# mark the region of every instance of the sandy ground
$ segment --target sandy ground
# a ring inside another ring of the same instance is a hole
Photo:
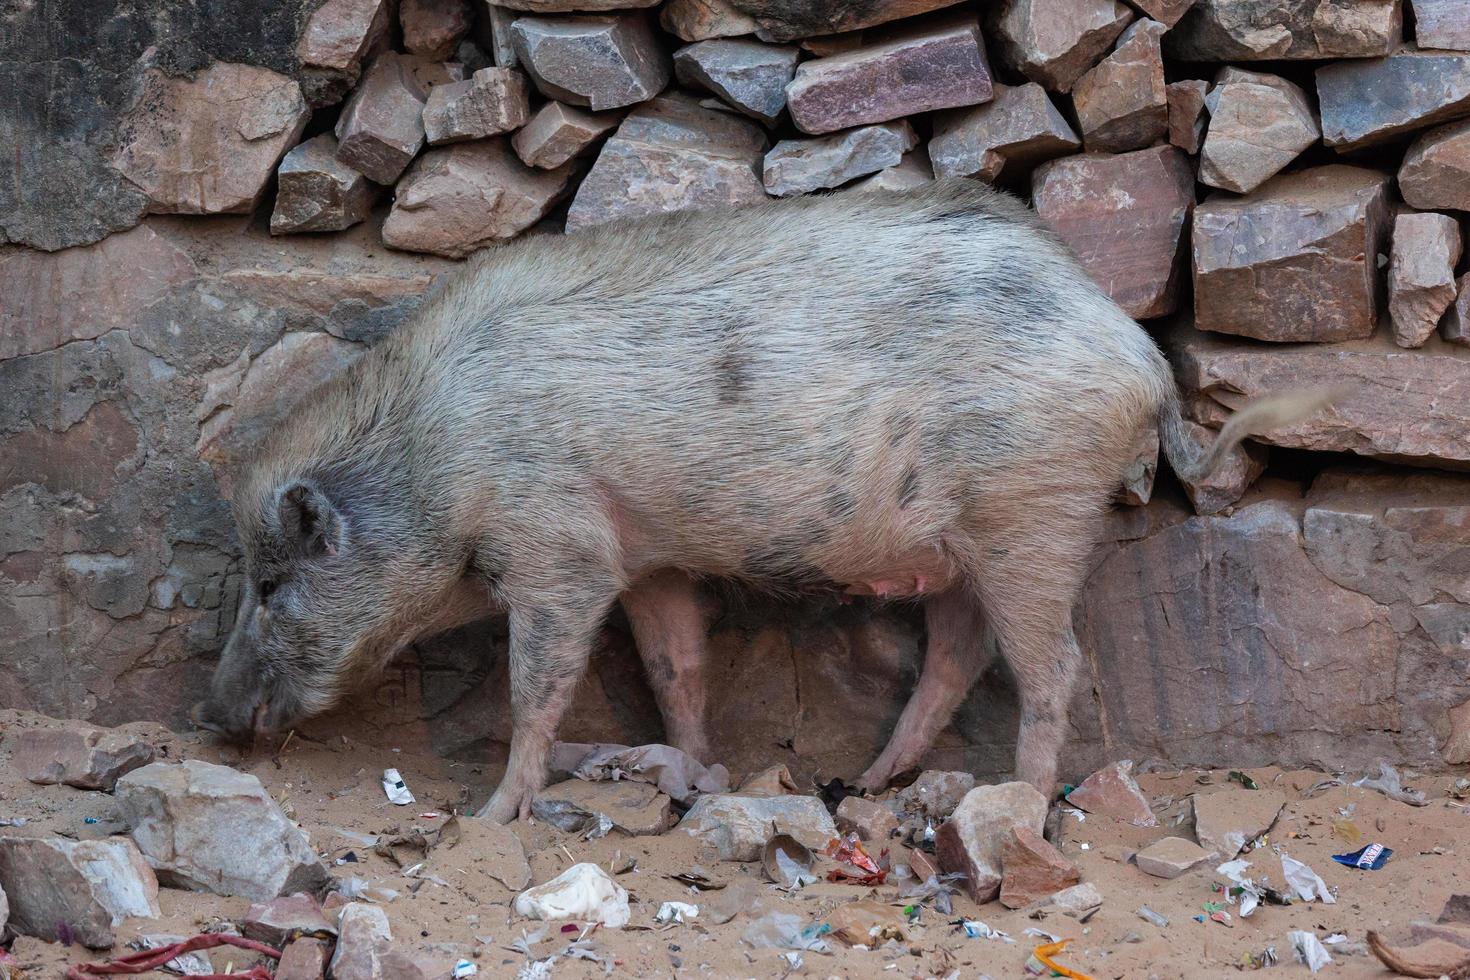
[[[1433,919],[1451,893],[1470,892],[1470,811],[1450,800],[1453,775],[1426,776],[1413,782],[1430,796],[1429,806],[1413,807],[1368,790],[1340,786],[1303,798],[1324,773],[1249,769],[1258,784],[1280,787],[1289,800],[1264,849],[1244,855],[1277,886],[1282,883],[1276,846],[1315,869],[1339,897],[1336,904],[1265,905],[1228,925],[1195,921],[1221,877],[1210,866],[1166,882],[1124,862],[1128,852],[1176,831],[1191,792],[1250,793],[1218,771],[1157,772],[1139,776],[1161,825],[1143,830],[1102,817],[1064,817],[1058,845],[1104,895],[1103,907],[1084,923],[1056,913],[1038,921],[994,903],[979,907],[960,896],[947,917],[926,906],[907,932],[904,952],[835,947],[830,956],[807,952],[796,971],[774,950],[754,950],[740,940],[753,917],[772,910],[793,911],[818,923],[841,903],[864,897],[896,901],[894,888],[821,883],[790,895],[765,881],[758,866],[719,861],[709,848],[684,833],[584,841],[541,823],[512,825],[529,856],[534,882],[546,881],[574,862],[591,861],[613,870],[637,862],[617,878],[634,897],[632,924],[623,930],[598,929],[584,938],[602,962],[559,958],[551,967],[553,977],[640,976],[780,977],[792,973],[818,977],[1020,977],[1036,939],[1023,933],[1030,926],[1076,940],[1059,961],[1092,977],[1216,977],[1237,971],[1243,956],[1274,946],[1281,963],[1272,975],[1307,976],[1307,967],[1294,964],[1287,932],[1302,929],[1361,941],[1369,928],[1406,942],[1411,920]],[[330,863],[352,851],[360,860],[331,868],[337,877],[358,876],[378,891],[399,947],[429,954],[448,972],[455,958],[472,957],[484,977],[513,977],[529,960],[511,944],[540,926],[511,914],[514,893],[491,875],[497,864],[471,832],[454,848],[435,852],[427,869],[444,882],[407,878],[387,860],[370,853],[353,835],[439,825],[449,813],[482,803],[499,772],[450,763],[406,747],[365,745],[338,735],[319,740],[301,736],[246,752],[139,724],[169,759],[190,758],[229,764],[256,775],[298,821]],[[26,817],[26,826],[5,833],[105,836],[116,811],[109,794],[25,783],[8,763],[8,739],[0,742],[0,819]],[[121,943],[148,933],[190,934],[245,912],[247,900],[163,889],[160,920],[129,920],[116,929]],[[698,905],[739,897],[761,905],[728,921],[656,926],[652,920],[661,901],[679,900]],[[1393,858],[1377,872],[1351,871],[1329,857],[1355,848],[1333,831],[1345,810],[1364,837],[1394,848]],[[60,977],[66,964],[100,957],[20,936],[12,947],[28,977]],[[1370,955],[1337,955],[1323,974],[1346,978],[1390,976]],[[378,784],[381,770],[398,767],[419,800],[411,808],[390,805]],[[952,920],[976,918],[1015,937],[1015,943],[967,937]],[[724,889],[700,894],[669,877],[698,864]],[[550,957],[578,937],[555,926],[530,948],[534,958]],[[4,730],[49,723],[32,714],[0,712]],[[1134,912],[1144,904],[1171,920],[1166,928],[1151,925]],[[217,970],[244,962],[239,951],[221,950],[214,955]]]

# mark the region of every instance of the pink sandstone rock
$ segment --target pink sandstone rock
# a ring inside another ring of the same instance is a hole
[[[454,53],[460,41],[469,31],[472,21],[472,12],[468,0],[399,0],[399,19],[403,34],[404,46],[409,53],[440,61],[448,60]]]
[[[942,871],[965,874],[962,886],[974,901],[982,904],[993,900],[999,895],[1002,885],[1002,853],[1014,828],[1021,827],[1039,836],[1047,815],[1047,802],[1040,792],[1027,783],[1011,782],[998,785],[978,786],[966,795],[946,822],[940,826],[936,841],[936,860]]]
[[[104,729],[73,721],[59,727],[23,729],[17,736],[10,764],[29,781],[40,784],[62,783],[83,789],[110,791],[120,776],[153,760],[155,752],[153,746],[137,736],[124,731]]]
[[[941,177],[970,176],[989,182],[1020,175],[1044,161],[1076,151],[1082,145],[1041,85],[1029,82],[1019,86],[995,85],[993,100],[978,106],[939,113],[935,116],[929,153],[936,175]]]
[[[1444,340],[1453,344],[1470,346],[1470,271],[1460,276],[1457,285],[1457,297],[1447,312],[1441,326],[1441,334]]]
[[[1238,193],[1248,193],[1284,168],[1321,136],[1313,111],[1305,93],[1293,83],[1275,76],[1227,67],[1217,77],[1215,86],[1205,100],[1210,112],[1209,130],[1200,159],[1199,181]]]
[[[927,22],[903,29],[880,43],[868,45],[848,53],[810,60],[799,65],[794,80],[786,87],[787,105],[795,125],[805,133],[822,134],[858,125],[888,121],[916,113],[986,102],[992,97],[992,82],[978,23],[971,12],[932,23]]]
[[[1158,824],[1147,801],[1132,775],[1132,761],[1124,760],[1102,768],[1092,774],[1066,796],[1066,802],[1089,813],[1107,817],[1139,827],[1154,827]]]
[[[727,0],[666,0],[660,11],[660,22],[665,30],[687,42],[696,42],[714,38],[739,36],[754,33],[759,26],[753,18],[737,9]]]
[[[827,0],[730,0],[730,5],[754,18],[758,26],[757,34],[762,40],[782,42],[813,37],[855,32],[891,22],[903,20],[956,4],[958,0],[866,0],[862,3],[832,3]]]
[[[298,41],[296,53],[303,66],[303,87],[308,103],[314,107],[336,104],[358,80],[364,62],[388,46],[392,6],[388,0],[327,0],[313,11]]]
[[[1160,146],[1119,155],[1087,154],[1053,160],[1039,166],[1032,176],[1033,200],[1038,214],[1073,250],[1094,280],[1130,315],[1141,319],[1169,314],[1176,308],[1183,271],[1182,248],[1194,202],[1194,180],[1188,158],[1173,146]]]
[[[786,106],[786,87],[794,76],[799,53],[795,46],[777,46],[746,39],[713,39],[690,45],[674,53],[674,73],[681,84],[710,91],[736,110],[769,125],[774,124]]]
[[[898,829],[898,820],[892,811],[881,803],[856,796],[848,796],[839,803],[835,815],[836,828],[843,833],[855,832],[864,841],[878,843],[886,842]]]
[[[1116,0],[1004,0],[994,16],[992,34],[1001,62],[1052,91],[1069,92],[1076,81],[1109,50],[1115,40],[1134,17],[1129,8]]]
[[[1427,210],[1442,209],[1470,211],[1470,119],[1433,129],[1419,136],[1408,149],[1398,172],[1398,184],[1405,201],[1416,208]]]
[[[613,112],[597,114],[550,100],[512,137],[512,145],[519,157],[528,165],[544,169],[554,169],[581,155],[621,122],[619,114]]]
[[[1343,152],[1383,143],[1405,133],[1470,115],[1470,53],[1404,50],[1383,58],[1338,61],[1317,69],[1315,74],[1324,144]],[[1382,98],[1384,92],[1393,92],[1392,99]]]
[[[1414,13],[1417,45],[1422,48],[1464,51],[1470,51],[1470,0],[1407,0]]]
[[[336,159],[337,141],[331,133],[323,133],[296,146],[283,159],[277,171],[277,195],[270,223],[271,234],[332,231],[345,229],[367,217],[378,194],[378,188],[359,173]]]
[[[296,81],[263,68],[218,62],[190,78],[170,77],[155,68],[145,73],[140,96],[122,121],[120,145],[113,159],[114,166],[148,195],[152,212],[193,214],[248,213],[258,202],[278,161],[303,131],[310,113]]]
[[[1077,80],[1071,91],[1084,143],[1089,152],[1122,152],[1146,147],[1164,138],[1168,131],[1168,103],[1159,41],[1166,29],[1160,22],[1144,19],[1131,24],[1122,34],[1115,50]]]
[[[671,75],[671,60],[655,37],[646,17],[639,15],[613,16],[595,15],[547,17],[522,16],[510,25],[518,59],[543,95],[551,99],[600,111],[622,107],[649,100],[665,87]]]
[[[1389,54],[1399,44],[1402,34],[1402,0],[1325,0],[1319,3],[1278,3],[1259,0],[1198,0],[1170,32],[1165,42],[1166,54],[1178,60],[1212,62],[1292,59],[1371,58]]]
[[[867,175],[900,163],[904,155],[916,145],[917,137],[906,120],[870,126],[863,126],[819,138],[782,140],[765,156],[763,174],[765,189],[774,196],[785,196],[839,186],[857,177]]]
[[[1192,239],[1196,325],[1204,329],[1275,341],[1336,341],[1369,336],[1376,326],[1381,288],[1377,257],[1387,249],[1389,177],[1379,172],[1356,167],[1331,165],[1274,177],[1245,198],[1214,194],[1195,210]]]
[[[854,184],[853,188],[894,191],[914,189],[932,182],[936,178],[921,148],[905,154],[898,164],[885,168],[877,173]]]
[[[540,220],[568,192],[571,176],[570,165],[551,170],[527,168],[514,154],[504,138],[456,144],[428,151],[415,162],[399,184],[393,207],[383,225],[383,241],[390,247],[460,258],[492,242],[512,238]]]
[[[1203,116],[1205,96],[1210,84],[1200,79],[1186,79],[1166,85],[1169,122],[1168,134],[1169,142],[1189,154],[1197,153],[1203,140],[1204,126]]]
[[[1242,498],[1250,487],[1263,473],[1267,462],[1268,448],[1249,440],[1235,447],[1220,461],[1211,473],[1196,481],[1179,479],[1197,514],[1207,515],[1221,514]],[[1209,446],[1218,433],[1187,421],[1186,426],[1199,446]]]
[[[388,51],[374,59],[340,115],[334,131],[338,141],[337,159],[379,184],[394,184],[424,144],[423,109],[428,89],[414,74],[415,64],[404,56]]]
[[[1001,853],[1002,882],[999,897],[1001,904],[1011,909],[1018,909],[1079,883],[1081,876],[1079,870],[1037,831],[1025,826],[1013,826],[1003,843]]]
[[[427,143],[434,145],[483,138],[510,132],[524,125],[529,115],[529,84],[524,74],[515,69],[490,67],[479,70],[468,80],[434,86],[429,92],[422,116]]]
[[[1389,311],[1394,328],[1396,341],[1401,347],[1421,347],[1434,332],[1441,318],[1458,296],[1454,272],[1461,256],[1462,244],[1459,223],[1451,216],[1435,213],[1401,213],[1395,218],[1388,276]]]

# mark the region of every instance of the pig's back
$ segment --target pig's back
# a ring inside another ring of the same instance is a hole
[[[587,479],[613,498],[653,551],[680,552],[684,564],[737,575],[802,537],[828,541],[904,521],[916,541],[953,522],[980,498],[1081,481],[1118,479],[1118,446],[1152,418],[1168,378],[1162,359],[1146,333],[1112,305],[1019,203],[966,180],[907,194],[842,194],[715,214],[682,215],[487,251],[437,300],[431,317],[443,402],[472,392],[461,417],[467,439],[490,467],[507,454],[555,470],[558,484]]]

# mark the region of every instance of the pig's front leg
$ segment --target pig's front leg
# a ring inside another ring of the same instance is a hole
[[[507,769],[498,788],[477,815],[500,823],[529,818],[532,799],[545,783],[547,758],[556,730],[586,665],[595,638],[612,599],[610,594],[605,602],[569,602],[573,608],[558,609],[513,607],[510,616],[510,646],[509,655],[513,730]]]

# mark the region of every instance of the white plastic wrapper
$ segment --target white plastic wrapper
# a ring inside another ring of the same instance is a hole
[[[660,924],[675,923],[681,924],[698,916],[699,911],[697,906],[686,903],[674,901],[676,902],[662,902],[655,916],[655,921]]]
[[[1282,869],[1288,888],[1295,897],[1307,902],[1317,899],[1326,904],[1335,904],[1336,900],[1329,890],[1327,885],[1312,868],[1282,853],[1281,858]]]
[[[462,959],[455,964],[452,976],[455,980],[475,976],[478,972],[478,967],[473,961]]]
[[[630,915],[628,892],[599,866],[589,863],[580,863],[570,867],[553,879],[523,892],[515,899],[514,912],[529,918],[541,920],[572,920],[586,923],[599,922],[610,928],[621,928],[629,923]]]
[[[1288,935],[1288,940],[1294,950],[1297,961],[1308,966],[1314,975],[1323,967],[1333,961],[1316,934],[1306,931],[1290,931]]]
[[[382,784],[386,795],[390,802],[400,806],[413,804],[415,799],[396,768],[388,768],[383,772]]]

